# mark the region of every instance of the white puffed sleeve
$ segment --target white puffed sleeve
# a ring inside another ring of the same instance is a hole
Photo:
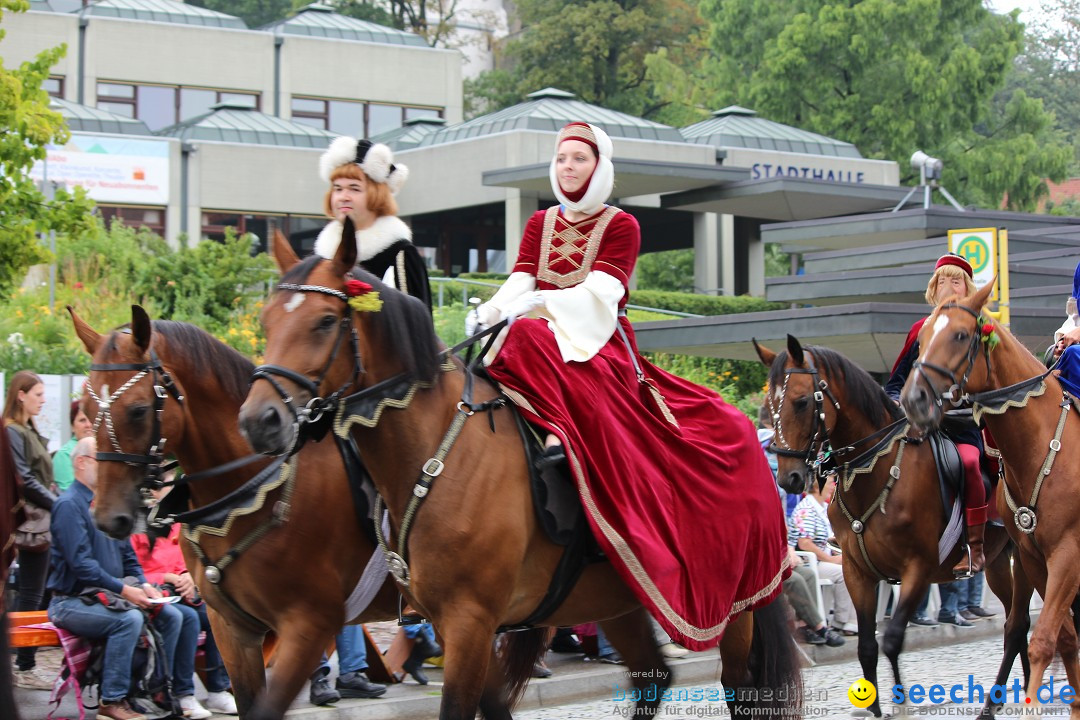
[[[499,321],[502,311],[514,300],[523,294],[534,290],[536,286],[536,278],[532,274],[524,272],[513,272],[490,300],[477,308],[478,318],[481,325],[490,327]]]
[[[571,288],[539,291],[545,302],[544,306],[534,311],[533,316],[546,317],[558,343],[563,360],[582,362],[590,360],[611,338],[615,331],[618,320],[618,305],[626,290],[621,281],[609,274],[599,271],[591,271],[583,282]]]

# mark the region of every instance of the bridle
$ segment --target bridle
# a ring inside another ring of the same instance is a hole
[[[162,365],[155,352],[150,350],[148,362],[138,363],[95,363],[90,366],[91,371],[136,371],[134,375],[121,385],[115,392],[109,393],[107,384],[103,385],[100,397],[89,384],[86,392],[99,404],[93,427],[95,435],[104,421],[113,451],[97,452],[96,457],[99,462],[119,462],[134,466],[142,466],[146,469],[144,477],[140,482],[140,488],[159,488],[166,484],[162,479],[163,474],[174,467],[176,463],[164,464],[166,439],[161,433],[162,419],[166,397],[171,396],[182,405],[184,399],[167,370]],[[148,376],[153,384],[153,400],[150,438],[146,450],[140,454],[123,452],[116,435],[111,407],[125,392]],[[130,329],[120,331],[130,334]]]
[[[833,394],[827,382],[821,378],[811,356],[805,355],[806,367],[793,367],[784,369],[784,381],[774,408],[774,394],[770,393],[768,400],[769,411],[773,419],[775,435],[767,450],[779,456],[802,459],[813,475],[808,475],[807,484],[814,475],[822,480],[835,465],[835,460],[829,437],[829,429],[826,424],[824,400],[826,395],[836,410],[840,411],[840,405]],[[797,450],[792,448],[784,436],[781,417],[790,376],[796,374],[806,374],[811,376],[814,389],[813,395],[814,405],[811,428],[805,450]],[[777,438],[782,445],[777,444]]]
[[[960,309],[969,314],[975,319],[975,327],[961,365],[954,370],[918,359],[913,363],[912,368],[916,375],[917,381],[921,380],[929,387],[937,407],[942,407],[944,401],[948,401],[953,407],[958,407],[968,400],[965,389],[968,379],[975,366],[982,338],[979,326],[980,314],[966,306],[953,302],[941,306],[938,310],[939,317],[942,310]],[[949,382],[948,391],[942,392],[927,372],[923,368],[932,371]],[[992,374],[988,344],[984,349],[984,355],[988,377]],[[956,374],[961,366],[965,368],[958,382]]]
[[[353,322],[352,308],[348,308],[338,324],[338,333],[332,350],[315,380],[282,365],[264,364],[256,367],[251,379],[252,384],[261,379],[269,382],[293,416],[294,438],[299,438],[301,429],[304,425],[317,422],[328,411],[333,410],[365,371],[360,353],[358,334]],[[319,395],[320,389],[347,335],[354,358],[353,371],[348,380],[324,398]],[[344,292],[326,286],[288,283],[279,283],[276,289],[306,293],[319,293],[339,299],[347,305],[349,298]],[[286,379],[299,386],[311,396],[303,407],[296,407],[292,397],[275,377]]]

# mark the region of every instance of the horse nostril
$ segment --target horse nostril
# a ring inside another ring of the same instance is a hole
[[[115,537],[120,538],[126,538],[132,531],[134,524],[134,519],[131,515],[123,514],[115,517],[112,524],[112,530],[111,534]]]

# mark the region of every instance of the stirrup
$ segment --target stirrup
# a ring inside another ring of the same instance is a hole
[[[972,577],[976,574],[973,570],[973,562],[971,547],[969,543],[964,545],[967,562],[967,570],[959,570],[955,567],[952,569],[954,580],[968,579]]]

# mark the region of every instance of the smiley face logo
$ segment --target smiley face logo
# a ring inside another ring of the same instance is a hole
[[[864,709],[871,705],[876,700],[876,689],[874,685],[865,679],[861,678],[849,687],[848,692],[848,697],[853,706]]]

